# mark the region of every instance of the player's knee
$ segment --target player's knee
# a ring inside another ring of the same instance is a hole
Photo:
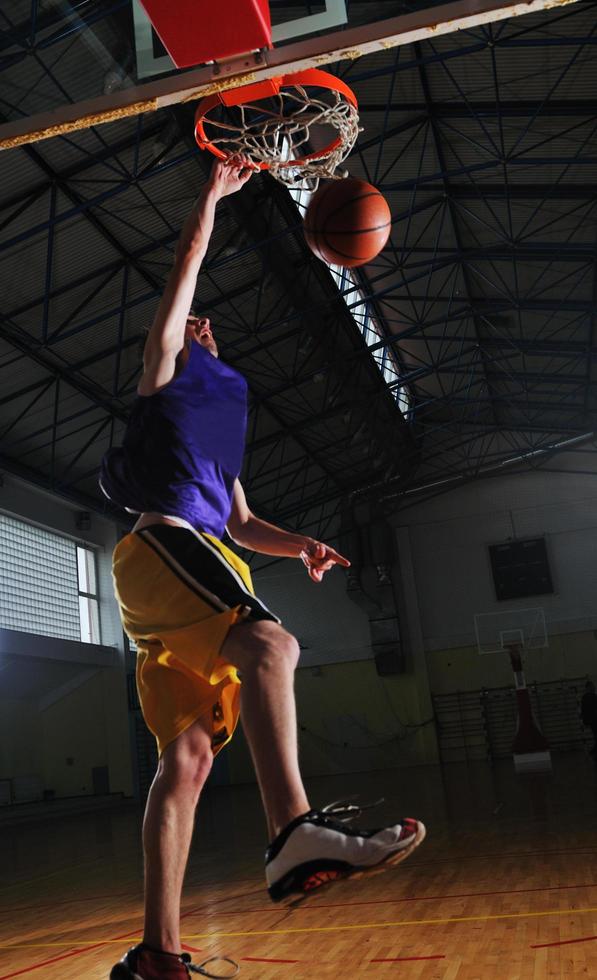
[[[182,790],[190,794],[199,794],[205,783],[211,770],[213,762],[213,753],[210,744],[203,739],[200,744],[175,744],[164,752],[158,772],[162,779],[172,790]]]
[[[270,621],[262,621],[250,624],[250,628],[242,638],[237,658],[237,665],[244,676],[254,672],[270,671],[274,669],[285,668],[293,671],[298,663],[300,652],[298,641],[289,633],[278,624]]]
[[[256,653],[257,657],[257,666],[261,669],[269,669],[273,667],[283,666],[294,671],[298,663],[300,652],[298,641],[289,633],[278,624],[266,622],[261,624],[266,627],[258,638]]]

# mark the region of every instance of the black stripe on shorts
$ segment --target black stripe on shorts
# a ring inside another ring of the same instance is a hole
[[[269,620],[279,623],[280,619],[267,609],[263,602],[250,592],[236,569],[231,566],[216,546],[198,532],[194,532],[186,528],[163,524],[155,524],[135,532],[151,547],[178,578],[216,611],[223,612],[239,606],[247,607],[250,611],[249,620]]]

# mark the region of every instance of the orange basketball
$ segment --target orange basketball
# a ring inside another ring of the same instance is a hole
[[[316,256],[328,263],[348,267],[362,266],[376,257],[386,244],[391,228],[391,213],[386,200],[378,190],[367,182],[351,178],[326,182],[311,198],[304,221],[304,232],[307,243]]]

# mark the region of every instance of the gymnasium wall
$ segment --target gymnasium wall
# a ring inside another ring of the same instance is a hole
[[[330,572],[320,584],[312,583],[300,562],[287,559],[255,573],[254,580],[258,594],[282,620],[285,627],[299,639],[302,649],[295,685],[296,689],[301,767],[305,777],[347,772],[362,772],[438,761],[427,682],[424,657],[417,657],[411,645],[405,673],[382,677],[378,675],[371,648],[367,614],[347,596],[345,573],[338,568]],[[232,782],[248,782],[254,779],[249,753],[243,735],[239,732],[227,750],[228,779]]]
[[[4,473],[0,490],[0,511],[69,537],[94,549],[97,557],[98,589],[102,635],[102,648],[19,632],[13,636],[18,640],[16,656],[11,653],[10,631],[5,631],[4,647],[10,656],[10,669],[3,670],[0,660],[0,778],[11,778],[17,789],[17,799],[25,799],[37,787],[37,792],[52,791],[56,797],[91,795],[93,791],[92,770],[106,767],[110,791],[132,795],[133,789],[122,633],[112,591],[110,560],[117,533],[113,523],[91,513],[89,529],[77,529],[78,508]]]
[[[22,777],[40,772],[40,728],[36,702],[31,698],[15,699],[2,692],[0,699],[0,778]]]
[[[88,680],[40,713],[38,725],[41,736],[41,759],[44,784],[54,790],[56,797],[91,795],[93,791],[92,769],[104,767],[108,768],[110,792],[121,792],[132,795],[130,768],[127,706],[120,672],[113,669],[101,669]]]
[[[310,579],[302,562],[298,560],[283,560],[254,573],[254,583],[258,594],[270,609],[282,620],[282,625],[298,638],[301,648],[300,667],[304,668],[324,664],[338,664],[369,659],[371,655],[368,621],[365,613],[346,596],[346,576],[338,567],[327,574],[321,583],[315,583]]]
[[[442,693],[511,684],[511,672],[506,656],[477,657],[473,614],[543,606],[551,645],[546,652],[530,652],[526,657],[527,680],[548,680],[597,674],[597,465],[589,452],[556,457],[550,469],[478,481],[441,495],[425,503],[402,509],[396,517],[397,533],[408,540],[412,556],[413,575],[420,613],[420,624],[432,693]],[[487,545],[518,538],[545,536],[555,590],[554,594],[500,602],[496,600]]]
[[[538,471],[483,480],[442,494],[424,504],[410,504],[394,515],[404,602],[402,629],[407,656],[405,673],[390,677],[378,677],[370,648],[366,614],[346,597],[344,573],[335,570],[320,587],[312,585],[297,562],[281,562],[256,575],[257,589],[304,645],[296,681],[302,766],[306,776],[436,762],[438,757],[434,728],[424,724],[432,714],[431,695],[512,685],[511,669],[506,656],[478,657],[474,632],[473,614],[543,606],[550,636],[548,651],[527,654],[526,671],[529,682],[591,675],[597,680],[597,466],[589,453],[560,456],[552,466],[565,472]],[[522,537],[545,536],[556,594],[505,602],[496,601],[487,545]],[[231,781],[251,779],[250,760],[241,738],[229,749]]]

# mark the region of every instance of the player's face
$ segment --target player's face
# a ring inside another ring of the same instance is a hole
[[[213,356],[218,357],[218,350],[217,345],[212,332],[209,317],[189,315],[186,326],[186,338],[196,342],[209,351]]]

